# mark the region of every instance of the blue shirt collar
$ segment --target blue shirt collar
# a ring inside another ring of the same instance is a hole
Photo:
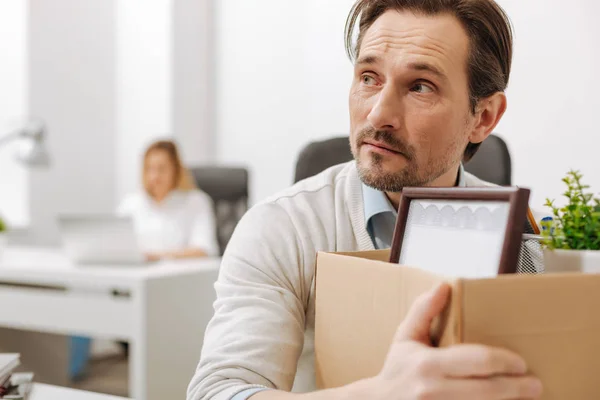
[[[362,183],[363,201],[364,205],[365,225],[367,227],[374,216],[379,214],[392,213],[395,218],[397,214],[397,211],[387,197],[385,193],[370,187]],[[465,172],[462,163],[460,163],[457,182],[457,187],[466,187]]]
[[[391,213],[395,216],[397,212],[384,192],[375,189],[363,183],[362,185],[363,191],[363,196],[365,219],[366,225],[368,225],[370,220],[376,215],[386,213]]]

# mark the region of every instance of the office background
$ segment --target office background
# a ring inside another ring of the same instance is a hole
[[[35,115],[47,121],[49,146],[54,163],[49,171],[26,171],[12,160],[13,145],[0,151],[0,211],[14,226],[26,228],[25,240],[37,243],[55,243],[57,236],[54,215],[61,212],[112,212],[120,198],[138,186],[140,152],[151,139],[168,135],[180,141],[187,164],[219,163],[248,166],[251,174],[251,204],[285,187],[292,181],[294,162],[300,149],[309,141],[348,131],[347,95],[352,69],[343,49],[343,25],[352,0],[321,1],[241,0],[111,0],[13,0],[0,3],[0,48],[4,58],[0,70],[0,125],[7,128],[20,116]],[[595,166],[598,140],[596,119],[600,81],[595,74],[600,68],[600,29],[595,21],[600,5],[592,0],[574,0],[567,4],[558,0],[500,0],[515,24],[516,44],[512,76],[508,91],[509,109],[496,131],[508,142],[513,158],[513,183],[533,188],[532,206],[540,208],[546,197],[560,197],[560,178],[570,168],[580,168],[592,185],[600,181],[600,171]]]
[[[249,168],[251,205],[292,184],[297,154],[308,142],[348,133],[348,92],[352,77],[352,65],[345,55],[343,39],[344,22],[353,0],[8,0],[0,2],[0,135],[30,115],[46,121],[52,165],[48,170],[27,169],[12,160],[19,143],[0,148],[0,213],[11,225],[11,238],[16,244],[53,245],[60,241],[55,218],[60,213],[112,213],[125,195],[139,188],[142,152],[150,141],[170,136],[179,142],[186,165],[223,165]],[[515,52],[508,94],[509,109],[496,131],[508,144],[512,155],[513,183],[532,188],[531,207],[541,209],[546,197],[559,198],[564,188],[560,180],[570,168],[580,169],[593,189],[600,187],[600,170],[596,165],[599,142],[597,116],[600,105],[600,27],[596,21],[600,8],[598,0],[498,0],[512,19],[515,29]]]

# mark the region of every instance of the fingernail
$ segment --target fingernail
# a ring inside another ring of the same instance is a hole
[[[447,286],[448,284],[445,282],[440,282],[433,286],[433,287],[431,291],[432,293],[436,293],[440,291],[442,288]]]
[[[540,380],[535,379],[531,381],[530,390],[530,396],[537,398],[542,395],[543,390],[543,386]]]
[[[527,371],[528,370],[526,362],[523,360],[519,360],[514,365],[516,373],[521,374],[525,374]]]

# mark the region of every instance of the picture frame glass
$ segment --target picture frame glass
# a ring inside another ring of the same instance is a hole
[[[506,201],[470,200],[448,199],[441,200],[427,199],[412,199],[410,202],[399,261],[401,265],[417,267],[444,276],[462,278],[483,278],[497,276],[509,221],[510,203]]]

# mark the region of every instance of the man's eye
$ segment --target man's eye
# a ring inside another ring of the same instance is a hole
[[[411,91],[419,93],[429,93],[433,92],[433,88],[428,85],[423,83],[416,83],[411,89]]]
[[[362,78],[362,83],[369,86],[371,85],[375,85],[376,83],[376,79],[369,75],[363,75]]]

